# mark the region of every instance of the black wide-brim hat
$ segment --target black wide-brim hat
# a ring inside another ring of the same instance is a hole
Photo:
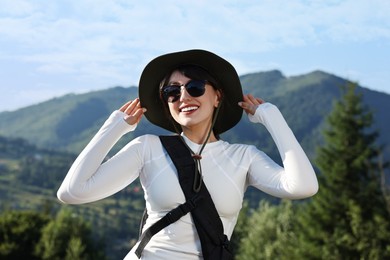
[[[240,120],[242,116],[243,110],[238,104],[243,98],[243,93],[239,77],[234,67],[227,61],[214,53],[203,50],[195,49],[184,51],[171,53],[160,56],[149,62],[144,69],[141,75],[139,83],[139,95],[141,106],[147,109],[145,113],[146,118],[152,123],[172,132],[177,132],[173,124],[176,123],[176,128],[181,130],[180,125],[167,117],[166,110],[160,96],[160,84],[163,79],[176,68],[182,65],[196,65],[201,67],[207,71],[210,75],[216,79],[218,86],[223,91],[223,97],[221,107],[213,129],[215,134],[220,134],[235,126]]]

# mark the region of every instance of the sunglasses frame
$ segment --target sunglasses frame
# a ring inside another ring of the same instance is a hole
[[[173,103],[179,100],[181,95],[181,87],[183,87],[184,86],[189,95],[193,97],[199,97],[205,94],[206,84],[210,83],[206,80],[196,80],[192,79],[185,84],[176,84],[176,83],[163,86],[160,91],[160,94],[163,100],[168,103]],[[172,90],[168,92],[165,90],[168,88],[172,88]],[[190,86],[194,83],[199,83],[201,84],[197,85]],[[193,91],[199,92],[200,93],[194,93]]]

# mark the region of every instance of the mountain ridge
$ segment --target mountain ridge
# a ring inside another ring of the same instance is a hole
[[[40,147],[62,150],[77,153],[84,147],[112,111],[118,108],[129,99],[134,99],[138,94],[138,88],[117,86],[103,90],[93,91],[81,94],[69,94],[10,112],[0,112],[0,136],[23,138]],[[271,71],[252,73],[239,76],[245,93],[251,93],[256,96],[261,97],[279,107],[298,139],[311,156],[315,154],[314,147],[322,143],[321,131],[325,124],[325,118],[332,108],[333,102],[339,98],[341,94],[340,86],[347,85],[349,81],[340,77],[318,70],[299,75],[286,77],[280,70],[271,70]],[[386,119],[387,113],[390,109],[390,95],[358,86],[357,91],[363,95],[364,102],[374,113],[375,123],[374,128],[380,130],[380,144],[390,144],[390,139],[387,134],[390,130],[390,124]],[[227,133],[222,135],[223,139],[232,142],[252,143],[261,147],[277,156],[274,146],[264,130],[252,124],[244,117],[237,126]],[[136,136],[147,133],[158,134],[165,134],[166,132],[143,119],[135,131],[128,134],[128,138],[119,144],[122,144]]]

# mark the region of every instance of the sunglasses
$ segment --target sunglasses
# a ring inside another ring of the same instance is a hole
[[[164,101],[166,102],[173,103],[179,100],[181,95],[181,88],[183,85],[190,96],[194,97],[198,97],[202,96],[205,92],[205,86],[208,82],[205,80],[190,80],[188,83],[184,84],[173,84],[162,87],[161,91],[161,95]]]

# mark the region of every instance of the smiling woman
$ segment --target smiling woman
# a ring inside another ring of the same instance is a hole
[[[59,199],[64,203],[81,204],[105,198],[119,191],[139,178],[145,194],[147,217],[139,240],[124,259],[229,259],[233,258],[229,248],[229,241],[237,221],[247,187],[252,186],[278,198],[299,199],[313,196],[318,189],[316,176],[308,159],[277,107],[249,94],[243,95],[240,81],[235,69],[229,62],[213,53],[203,50],[188,50],[159,56],[150,62],[142,72],[139,84],[139,98],[129,101],[111,115],[73,164],[57,193]],[[252,123],[262,123],[270,133],[278,148],[284,166],[277,164],[261,151],[251,145],[231,144],[220,139],[219,135],[235,126],[240,120],[244,110]],[[102,163],[110,149],[124,134],[135,129],[144,115],[152,123],[176,134],[172,136],[159,137],[154,135],[143,135],[131,141],[113,157]]]

